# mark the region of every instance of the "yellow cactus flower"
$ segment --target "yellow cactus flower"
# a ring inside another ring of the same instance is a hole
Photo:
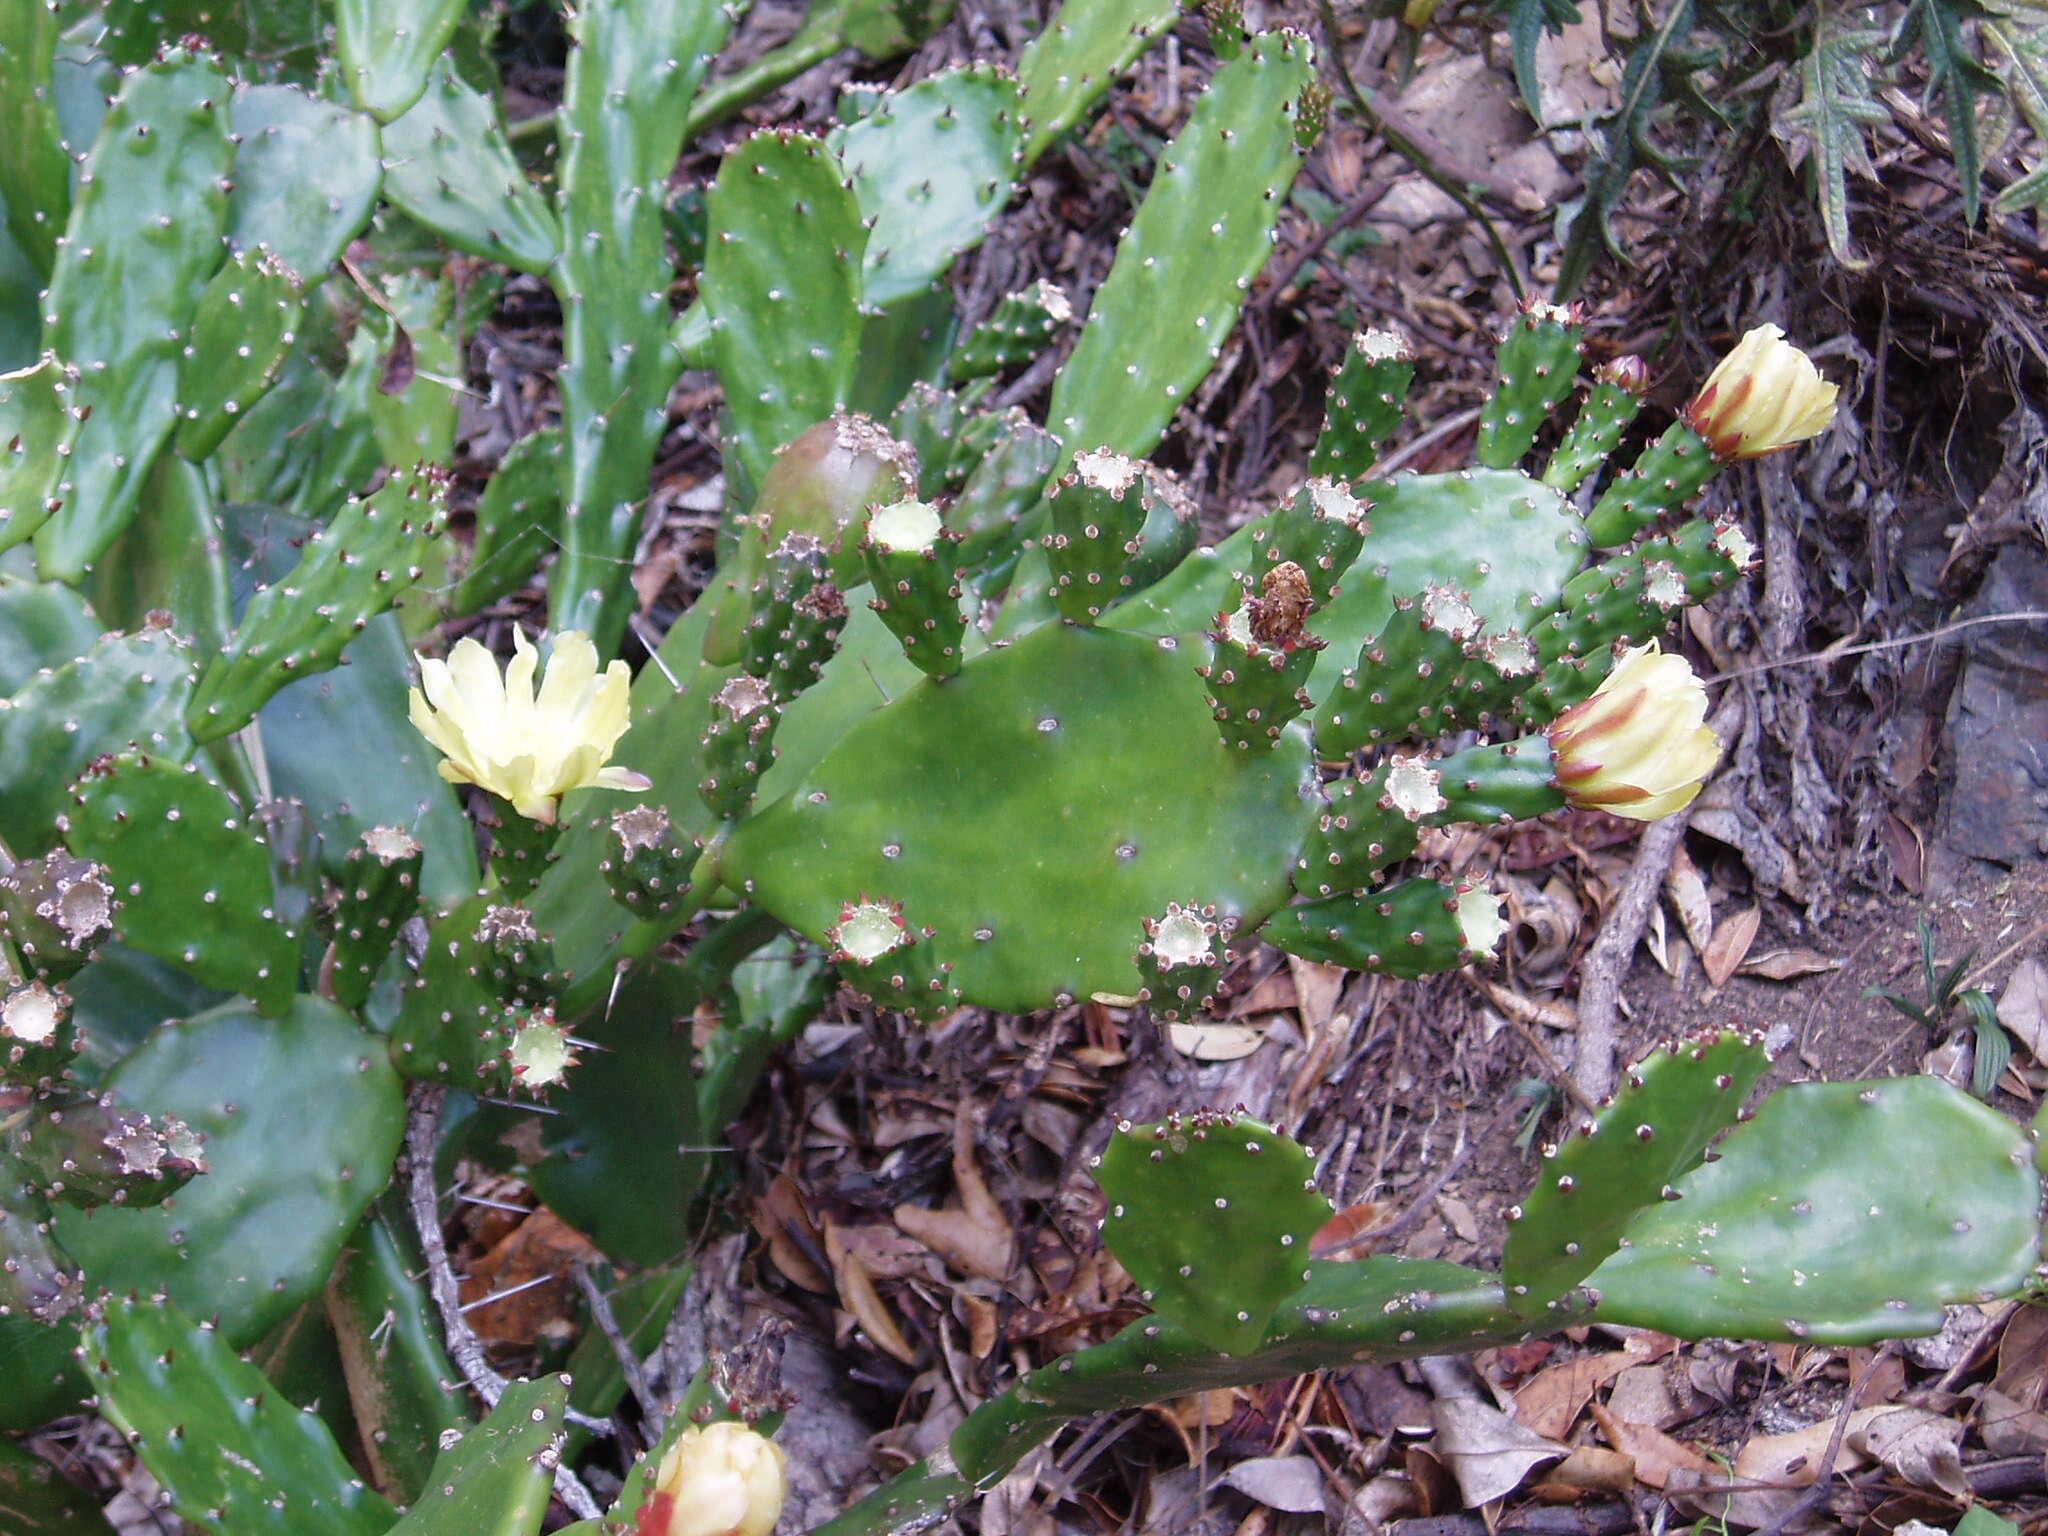
[[[658,1467],[654,1488],[637,1514],[635,1536],[770,1536],[780,1515],[786,1494],[785,1454],[774,1443],[743,1423],[723,1421],[684,1430],[664,1455]]]
[[[537,695],[533,684],[539,659],[533,645],[515,628],[515,655],[501,679],[494,656],[474,639],[457,642],[447,660],[421,660],[422,686],[409,692],[410,722],[445,756],[437,771],[450,783],[474,783],[511,804],[518,814],[540,823],[553,823],[559,796],[575,788],[598,787],[640,792],[651,785],[646,776],[606,763],[629,723],[629,669],[617,659],[599,676],[595,649],[587,635],[572,631],[559,634]]]
[[[1640,821],[1658,820],[1690,804],[1720,759],[1720,741],[1705,724],[1705,687],[1682,656],[1662,654],[1656,642],[1626,651],[1594,695],[1560,714],[1547,730],[1559,785],[1569,803]]]
[[[1715,369],[1699,392],[1681,413],[1686,423],[1706,441],[1718,461],[1731,462],[1772,453],[1819,435],[1833,419],[1839,387],[1825,380],[1807,354],[1785,341],[1781,328],[1767,323],[1749,331]]]

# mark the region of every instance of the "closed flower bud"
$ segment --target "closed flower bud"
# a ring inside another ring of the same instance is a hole
[[[635,1536],[770,1536],[780,1515],[786,1493],[785,1455],[773,1442],[742,1423],[723,1421],[684,1430],[661,1458],[653,1490],[637,1514]]]
[[[1767,324],[1750,330],[1714,370],[1701,390],[1682,412],[1685,422],[1706,441],[1716,458],[1725,462],[1758,457],[1815,437],[1829,425],[1835,412],[1837,386],[1824,380],[1807,354],[1786,342],[1778,326]]]
[[[1594,695],[1560,714],[1548,730],[1557,781],[1570,804],[1640,821],[1659,820],[1691,803],[1720,758],[1719,740],[1705,724],[1706,698],[1704,686],[1681,655],[1663,655],[1655,642],[1626,651]]]
[[[515,628],[515,655],[501,678],[494,658],[483,646],[468,638],[457,643],[446,660],[421,661],[422,685],[409,693],[411,723],[444,755],[438,771],[450,783],[474,783],[509,803],[521,817],[552,824],[560,795],[589,786],[635,791],[650,787],[644,775],[606,764],[614,747],[629,725],[629,673],[624,662],[614,660],[600,677],[595,649],[586,635],[571,631],[558,636],[543,680],[536,694],[537,652]]]

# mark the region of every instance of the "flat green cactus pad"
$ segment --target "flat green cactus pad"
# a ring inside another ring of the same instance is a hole
[[[388,1178],[403,1130],[403,1094],[381,1046],[331,1003],[300,995],[281,1019],[264,1020],[240,1003],[160,1028],[103,1082],[118,1102],[181,1118],[203,1134],[208,1170],[161,1207],[58,1212],[53,1230],[93,1284],[113,1292],[163,1293],[191,1310],[213,1316],[230,1344],[245,1347],[324,1286],[341,1246]]]
[[[1677,1184],[1678,1200],[1646,1209],[1624,1233],[1624,1246],[1589,1277],[1601,1318],[1691,1337],[1716,1336],[1853,1344],[1938,1331],[1944,1306],[2012,1293],[2042,1257],[2036,1216],[2041,1187],[2024,1133],[1996,1112],[1936,1078],[1916,1077],[1865,1083],[1803,1084],[1778,1091],[1704,1163]]]
[[[318,1415],[294,1407],[211,1326],[197,1325],[164,1299],[127,1297],[106,1302],[102,1317],[86,1327],[83,1358],[104,1415],[123,1431],[149,1471],[166,1488],[179,1515],[216,1536],[380,1536],[394,1521],[393,1508],[357,1478]]]
[[[1104,1241],[1157,1310],[1203,1342],[1230,1355],[1246,1354],[1259,1345],[1278,1307],[1306,1281],[1310,1238],[1332,1215],[1332,1204],[1313,1187],[1314,1160],[1297,1142],[1245,1115],[1200,1113],[1138,1128],[1119,1127],[1092,1170],[1108,1204],[1102,1229]]]
[[[559,1375],[511,1384],[482,1426],[447,1436],[423,1495],[388,1536],[531,1536],[539,1530],[552,1493],[553,1469],[561,1451],[568,1378]]]
[[[850,901],[901,902],[906,923],[943,928],[932,939],[966,1001],[1018,1012],[1097,993],[1136,995],[1143,919],[1163,915],[1169,902],[1213,906],[1249,928],[1288,897],[1287,872],[1314,819],[1306,742],[1290,734],[1271,753],[1235,754],[1224,749],[1193,670],[1199,658],[1188,645],[1051,624],[968,663],[953,680],[920,683],[855,724],[784,799],[754,815],[734,832],[721,873],[792,927],[821,940]]]
[[[1759,1041],[1731,1031],[1660,1047],[1628,1070],[1621,1089],[1595,1120],[1582,1123],[1558,1146],[1546,1148],[1537,1183],[1512,1215],[1501,1267],[1511,1307],[1534,1318],[1606,1259],[1639,1212],[1658,1203],[1664,1191],[1695,1166],[1712,1138],[1734,1123],[1749,1091],[1769,1063]]]

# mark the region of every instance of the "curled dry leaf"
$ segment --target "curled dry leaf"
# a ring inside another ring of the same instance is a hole
[[[1594,1393],[1624,1370],[1636,1365],[1636,1357],[1620,1351],[1594,1356],[1587,1356],[1543,1369],[1515,1392],[1515,1418],[1534,1433],[1562,1441]]]
[[[1253,1054],[1263,1042],[1264,1036],[1259,1029],[1240,1023],[1182,1023],[1169,1024],[1168,1039],[1175,1049],[1196,1060],[1214,1062],[1238,1060]]]
[[[822,1266],[823,1245],[797,1184],[786,1175],[777,1175],[753,1210],[753,1225],[768,1246],[770,1261],[794,1285],[827,1296],[834,1292],[833,1280]]]
[[[1306,1454],[1252,1458],[1236,1463],[1221,1480],[1266,1507],[1294,1514],[1323,1514],[1325,1509],[1325,1476],[1315,1460]]]
[[[1556,1502],[1570,1502],[1589,1493],[1627,1494],[1637,1481],[1634,1458],[1626,1453],[1595,1446],[1579,1446],[1564,1461],[1546,1472],[1532,1491],[1537,1497]]]
[[[1589,1411],[1611,1447],[1634,1461],[1636,1479],[1646,1486],[1663,1489],[1673,1485],[1673,1477],[1681,1473],[1693,1478],[1711,1477],[1717,1471],[1712,1462],[1691,1447],[1652,1426],[1623,1419],[1601,1405],[1593,1403]]]
[[[1750,955],[1738,968],[1737,975],[1780,981],[1840,970],[1846,962],[1843,958],[1823,955],[1811,949],[1795,947],[1770,950]]]
[[[1996,1005],[1997,1018],[2007,1031],[2018,1039],[2037,1063],[2048,1064],[2048,970],[2037,959],[2027,958],[2015,966]]]
[[[974,1157],[971,1113],[964,1102],[954,1125],[953,1174],[960,1207],[935,1211],[908,1205],[896,1206],[892,1216],[899,1228],[931,1249],[959,1273],[1000,1282],[1007,1278],[1015,1260],[1015,1234],[1002,1207],[989,1190]]]
[[[915,1366],[918,1358],[875,1288],[871,1274],[858,1253],[845,1241],[841,1227],[828,1222],[824,1232],[826,1251],[832,1265],[840,1302],[876,1347],[906,1365]]]
[[[1566,1458],[1569,1448],[1534,1432],[1494,1408],[1471,1398],[1438,1398],[1431,1406],[1436,1431],[1435,1452],[1455,1479],[1465,1506],[1472,1509],[1512,1492],[1534,1468]]]
[[[1725,985],[1746,957],[1759,929],[1761,917],[1761,907],[1752,906],[1728,918],[1716,926],[1712,936],[1701,953],[1702,963],[1711,984],[1717,988]]]

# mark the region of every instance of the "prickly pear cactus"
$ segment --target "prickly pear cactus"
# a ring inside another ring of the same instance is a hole
[[[1857,1344],[1939,1330],[1945,1306],[1987,1300],[2021,1286],[2041,1259],[2041,1234],[2033,1213],[2041,1189],[2026,1135],[1996,1112],[1937,1078],[1910,1077],[1866,1083],[1801,1084],[1778,1091],[1718,1146],[1718,1156],[1676,1181],[1673,1199],[1648,1207],[1622,1232],[1621,1245],[1586,1281],[1604,1318],[1680,1334]]]
[[[1639,1216],[1658,1202],[1680,1198],[1675,1184],[1696,1166],[1714,1137],[1736,1123],[1748,1094],[1769,1063],[1758,1039],[1723,1031],[1673,1043],[1644,1057],[1624,1073],[1621,1088],[1596,1118],[1582,1122],[1558,1145],[1544,1147],[1541,1175],[1528,1196],[1508,1213],[1509,1232],[1501,1263],[1511,1305],[1534,1317],[1601,1265]]]
[[[1298,1144],[1244,1114],[1199,1112],[1143,1127],[1122,1125],[1090,1167],[1108,1205],[1102,1226],[1103,1239],[1155,1310],[1226,1356],[1248,1353],[1262,1341],[1280,1304],[1308,1280],[1308,1242],[1333,1213],[1330,1202],[1315,1190],[1313,1158]]]
[[[86,1332],[83,1363],[99,1394],[99,1408],[122,1432],[183,1517],[216,1536],[244,1536],[272,1532],[302,1536],[380,1536],[392,1527],[397,1512],[356,1477],[318,1415],[293,1407],[210,1325],[194,1323],[162,1296],[109,1298]]]

